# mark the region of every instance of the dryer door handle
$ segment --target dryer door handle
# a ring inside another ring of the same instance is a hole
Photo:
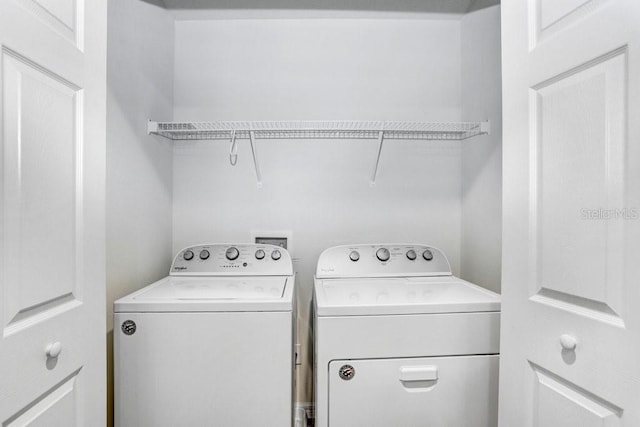
[[[400,368],[400,372],[399,377],[400,381],[405,382],[413,382],[436,381],[438,380],[438,371],[437,366],[433,365],[424,365],[422,366],[404,366]]]

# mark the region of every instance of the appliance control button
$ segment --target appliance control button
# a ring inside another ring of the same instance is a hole
[[[204,249],[199,254],[199,256],[201,260],[205,260],[209,258],[210,254],[210,252],[208,250]]]
[[[412,249],[406,252],[406,257],[410,260],[412,261],[416,259],[417,257],[415,250]]]
[[[350,260],[355,262],[359,260],[360,259],[360,255],[358,251],[354,250],[355,251],[351,251],[349,255]]]
[[[193,251],[189,250],[186,250],[183,254],[183,259],[187,261],[189,261],[193,259],[194,258],[194,254]]]
[[[431,261],[433,258],[433,252],[428,249],[424,251],[422,255],[425,260],[427,261]]]
[[[271,253],[271,257],[272,259],[277,261],[278,260],[281,258],[281,253],[280,251],[276,249]]]
[[[259,260],[260,260],[264,259],[265,255],[265,251],[261,249],[258,249],[255,253],[255,258]]]
[[[381,248],[376,251],[376,256],[380,261],[384,262],[388,261],[390,257],[390,253],[388,249],[386,248]]]
[[[237,248],[235,247],[231,247],[227,249],[225,255],[228,260],[234,260],[238,258],[239,256],[239,252]]]

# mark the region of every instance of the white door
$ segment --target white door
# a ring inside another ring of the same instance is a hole
[[[504,200],[503,299],[500,386],[500,425],[505,427],[606,426],[640,426],[640,0],[516,0],[502,2],[504,149]]]
[[[106,18],[106,1],[62,0],[0,0],[0,237],[0,420],[3,426],[97,426],[105,424],[105,357],[104,196]]]

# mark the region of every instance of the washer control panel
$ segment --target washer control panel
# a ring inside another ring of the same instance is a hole
[[[278,246],[263,244],[205,244],[187,247],[178,252],[173,261],[171,268],[170,275],[174,276],[205,275],[218,275],[222,276],[239,275],[292,275],[293,271],[291,257],[286,250]]]
[[[320,255],[317,266],[316,277],[321,278],[352,277],[391,277],[414,276],[445,276],[452,275],[450,264],[443,252],[436,248],[430,246],[418,244],[386,244],[372,245],[350,245],[338,246],[327,249]]]

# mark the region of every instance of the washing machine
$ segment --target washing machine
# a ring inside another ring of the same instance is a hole
[[[386,427],[391,426],[424,427],[497,427],[500,295],[453,276],[446,255],[436,248],[418,244],[341,245],[328,249],[319,256],[314,283],[314,302],[316,427]]]
[[[174,257],[169,276],[114,302],[115,424],[120,427],[202,426],[291,426],[293,410],[294,332],[294,276],[289,252],[279,247],[261,244],[208,244],[186,247]]]

